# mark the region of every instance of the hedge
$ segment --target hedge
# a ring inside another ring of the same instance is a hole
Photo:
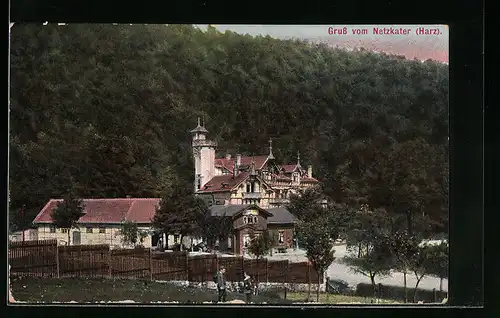
[[[378,284],[377,287],[377,297],[383,299],[388,299],[400,301],[404,301],[405,298],[404,287],[400,286],[394,286]],[[447,292],[443,291],[423,289],[418,288],[417,290],[416,301],[431,302],[440,302],[447,297]],[[357,285],[355,295],[363,297],[373,297],[374,294],[372,285],[367,283],[361,283]],[[407,287],[408,302],[413,302],[413,295],[415,288]]]

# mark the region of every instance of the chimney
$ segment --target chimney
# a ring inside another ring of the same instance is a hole
[[[230,160],[231,158],[231,154],[226,154],[226,160]]]
[[[234,163],[233,172],[233,178],[236,178],[238,174],[238,166],[236,162]]]
[[[307,170],[307,174],[309,178],[310,178],[314,177],[312,175],[312,165],[309,165]]]
[[[236,157],[236,165],[238,166],[238,170],[241,165],[241,154],[237,154]]]

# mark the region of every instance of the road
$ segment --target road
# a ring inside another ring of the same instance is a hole
[[[335,247],[335,255],[336,259],[328,269],[326,275],[332,279],[345,280],[350,286],[354,287],[360,283],[370,283],[370,279],[362,274],[356,273],[348,266],[342,263],[346,254],[346,245],[339,245]],[[395,272],[387,277],[376,277],[375,281],[384,285],[404,286],[403,280],[404,282],[403,274],[399,272]],[[294,262],[308,261],[305,255],[305,251],[300,250],[285,254],[276,254],[267,258],[272,259],[287,259]],[[434,287],[439,291],[440,279],[432,276],[426,276],[419,282],[419,288],[432,290]],[[413,273],[412,274],[407,275],[407,287],[414,287],[416,283],[416,279]],[[447,292],[448,283],[448,279],[443,279],[443,290]]]

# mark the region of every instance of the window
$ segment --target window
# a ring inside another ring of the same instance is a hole
[[[247,217],[247,223],[253,223],[253,218],[251,217]]]
[[[87,227],[86,229],[86,233],[92,233],[93,231],[92,227]]]
[[[257,223],[258,220],[256,216],[254,216],[253,219],[253,223]]]
[[[280,230],[278,233],[278,241],[280,244],[284,243],[284,238],[285,234],[284,231]]]
[[[179,237],[179,235],[174,235],[174,244],[178,244],[179,242],[178,243]]]
[[[99,229],[99,233],[106,233],[106,229],[104,227],[100,227]]]
[[[67,228],[63,228],[62,230],[61,228],[61,233],[68,233],[68,229]]]
[[[54,226],[50,226],[49,229],[50,234],[51,233],[55,233],[56,231],[56,227]]]
[[[255,192],[255,182],[252,182],[251,185],[251,191],[252,193]]]
[[[251,187],[249,183],[247,183],[246,186],[246,191],[247,193],[251,192]]]
[[[244,243],[244,247],[247,248],[249,246],[250,240],[250,236],[247,234],[245,234],[243,238]]]

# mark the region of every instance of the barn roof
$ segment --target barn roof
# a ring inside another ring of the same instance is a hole
[[[105,223],[114,224],[121,223],[123,220],[138,223],[150,223],[155,213],[160,200],[159,198],[117,198],[115,199],[104,198],[100,199],[83,199],[84,209],[84,215],[79,219],[77,223],[84,224],[92,223],[107,224]],[[33,223],[37,224],[52,223],[51,216],[52,212],[63,199],[51,199],[34,219]]]

